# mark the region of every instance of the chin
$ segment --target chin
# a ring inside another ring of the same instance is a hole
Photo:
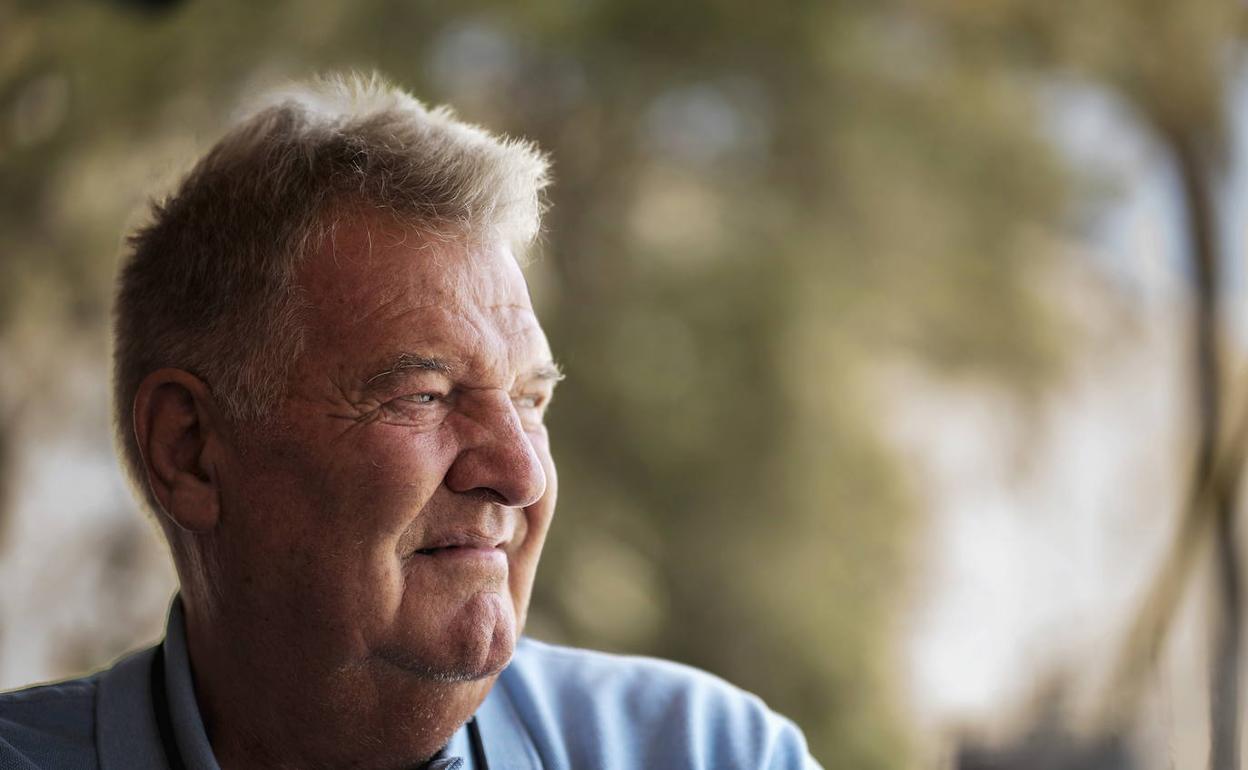
[[[456,670],[456,679],[467,680],[478,679],[498,674],[508,665],[514,652],[517,637],[515,617],[509,598],[497,593],[477,594],[466,603],[459,614],[447,629],[446,644],[451,660],[447,670]]]
[[[509,597],[495,593],[481,593],[470,598],[437,633],[425,635],[419,649],[408,645],[385,647],[379,653],[380,657],[396,667],[423,678],[446,682],[465,682],[478,680],[497,675],[508,665],[514,652],[517,638],[515,615]]]

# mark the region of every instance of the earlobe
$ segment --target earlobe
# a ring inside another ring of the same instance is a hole
[[[211,393],[200,379],[183,370],[168,368],[151,372],[140,384],[134,401],[134,429],[150,488],[166,515],[181,528],[196,532],[204,532],[214,528],[219,518],[220,500],[217,472],[211,460],[212,444],[220,439],[215,430]]]

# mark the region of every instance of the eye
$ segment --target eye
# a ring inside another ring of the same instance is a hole
[[[438,423],[445,417],[452,405],[453,397],[451,393],[439,391],[428,391],[395,396],[381,404],[381,409],[387,423],[404,425],[429,427]]]
[[[524,409],[537,409],[543,407],[547,401],[547,396],[544,394],[522,394],[512,398],[517,408]]]

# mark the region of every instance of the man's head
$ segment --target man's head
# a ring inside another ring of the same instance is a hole
[[[115,331],[116,417],[125,462],[169,538],[192,622],[218,621],[288,647],[301,669],[364,668],[390,676],[456,681],[488,677],[506,664],[524,618],[537,560],[555,503],[554,471],[542,418],[558,375],[516,260],[537,232],[547,165],[530,145],[499,140],[374,79],[348,78],[281,93],[217,144],[135,237],[120,279]]]

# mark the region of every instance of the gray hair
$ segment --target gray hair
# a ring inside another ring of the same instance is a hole
[[[305,256],[318,249],[337,218],[382,210],[429,237],[506,241],[520,256],[538,233],[543,206],[540,194],[549,182],[547,159],[530,142],[496,137],[476,126],[460,122],[446,106],[432,109],[375,75],[350,74],[322,78],[271,93],[197,163],[170,197],[153,205],[151,221],[128,238],[129,249],[121,268],[114,314],[114,407],[117,433],[127,471],[155,510],[133,428],[133,402],[142,378],[159,367],[177,367],[204,379],[227,419],[242,421],[263,419],[284,396],[289,368],[303,347],[296,270]]]

